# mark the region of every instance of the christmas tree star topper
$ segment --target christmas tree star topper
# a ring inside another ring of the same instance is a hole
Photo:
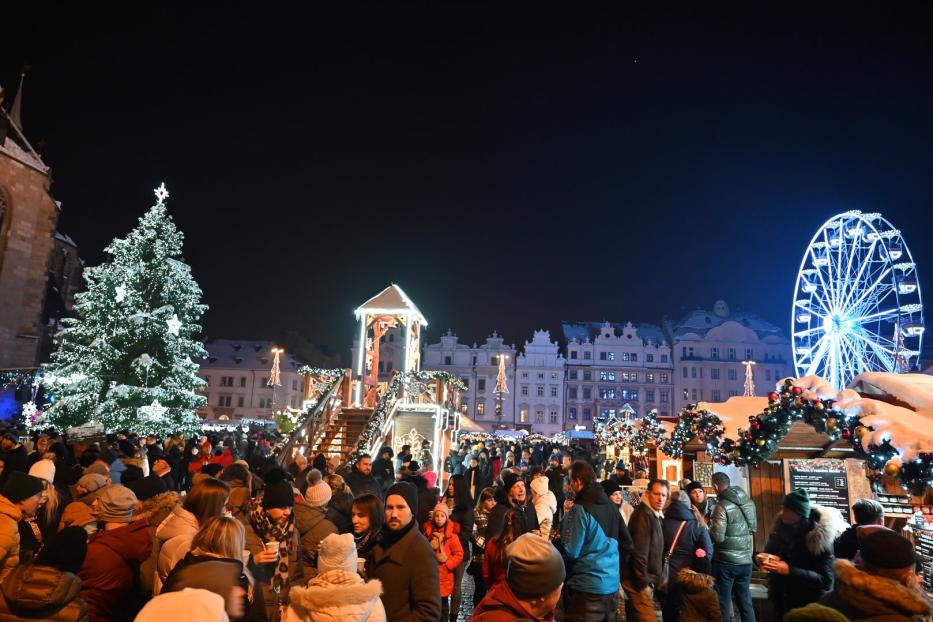
[[[154,192],[159,204],[163,204],[165,199],[169,198],[169,193],[166,188],[163,181],[158,188]]]

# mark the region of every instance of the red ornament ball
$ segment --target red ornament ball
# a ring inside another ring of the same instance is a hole
[[[798,386],[794,386],[791,390],[794,395],[798,396],[802,394],[803,390],[802,388]]]
[[[768,398],[770,402],[776,402],[778,401],[780,396],[779,395],[776,391],[772,391],[768,394]]]

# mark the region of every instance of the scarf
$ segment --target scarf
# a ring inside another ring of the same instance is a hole
[[[354,535],[358,555],[359,555],[365,558],[375,545],[380,542],[381,530],[370,529],[359,535]]]
[[[294,522],[294,514],[290,515],[285,525],[271,520],[265,512],[261,505],[261,498],[257,498],[250,503],[249,520],[254,531],[264,542],[275,541],[279,542],[279,560],[276,564],[271,586],[278,605],[283,600],[282,593],[283,589],[287,592],[289,569],[290,550],[293,538]]]

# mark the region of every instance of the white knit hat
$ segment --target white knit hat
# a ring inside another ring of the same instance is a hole
[[[319,482],[308,487],[305,494],[305,498],[309,505],[316,507],[322,507],[327,505],[331,499],[332,493],[330,486],[325,481],[319,481]]]
[[[353,573],[357,571],[357,551],[353,534],[348,533],[343,535],[331,534],[320,541],[317,565],[318,572],[322,573],[332,570],[342,570]]]
[[[39,459],[29,470],[29,475],[42,479],[52,484],[54,480],[56,471],[55,464],[51,460],[43,459]]]
[[[186,588],[180,591],[161,594],[150,600],[135,619],[135,622],[160,622],[164,620],[171,620],[175,622],[229,622],[229,618],[225,610],[225,603],[223,597],[204,589]]]

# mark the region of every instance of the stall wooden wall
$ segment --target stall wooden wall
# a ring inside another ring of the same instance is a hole
[[[783,469],[781,461],[765,462],[758,468],[749,468],[749,493],[756,507],[758,522],[758,527],[754,539],[755,552],[759,552],[763,550],[775,518],[780,510],[781,504],[784,494],[782,481],[783,475]]]

